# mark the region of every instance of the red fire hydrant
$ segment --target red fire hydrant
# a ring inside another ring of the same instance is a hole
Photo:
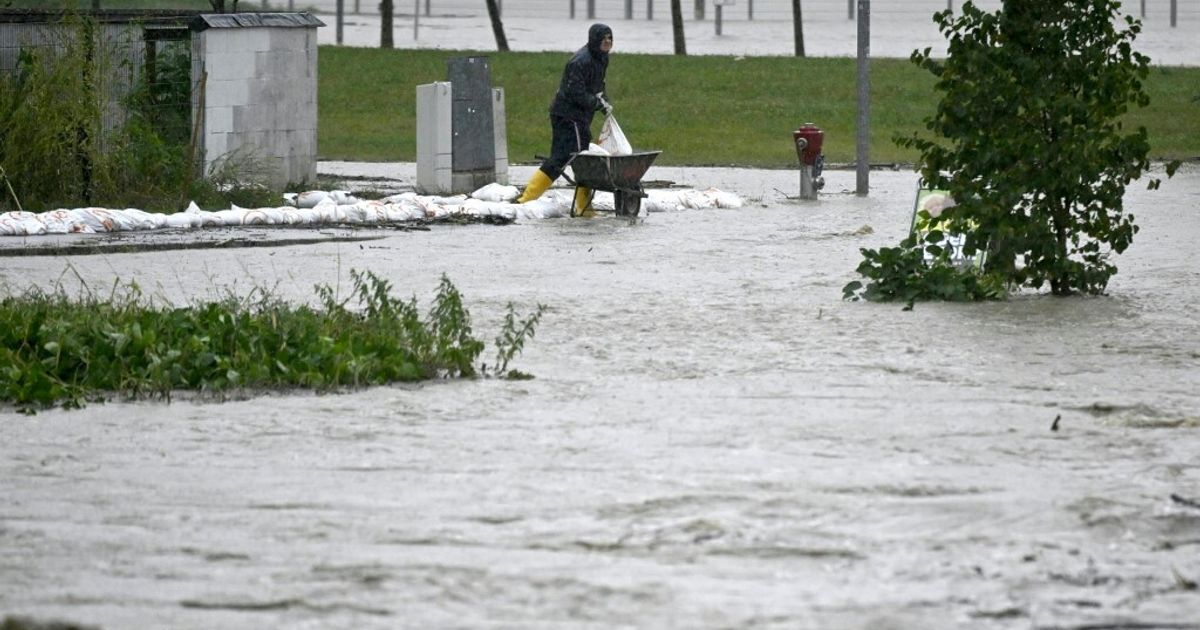
[[[816,199],[818,190],[823,187],[824,181],[820,176],[823,169],[824,156],[821,152],[823,145],[824,132],[813,123],[805,123],[792,132],[800,165],[801,175],[801,189],[800,198],[805,199]]]

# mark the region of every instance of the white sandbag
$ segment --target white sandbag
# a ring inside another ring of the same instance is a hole
[[[337,210],[338,206],[329,198],[311,208],[313,217],[312,222],[316,224],[322,224],[335,223],[338,215]]]
[[[608,156],[611,155],[604,147],[594,143],[589,143],[588,149],[584,151],[579,153],[585,155]]]
[[[166,220],[166,228],[187,229],[201,227],[201,220],[199,212],[189,212],[185,211],[167,215]]]
[[[508,186],[497,183],[491,183],[473,192],[470,196],[471,198],[491,202],[511,202],[519,197],[519,192],[516,186]]]
[[[295,210],[291,208],[281,207],[263,207],[265,208],[244,209],[244,215],[242,221],[242,225],[282,225],[287,223],[286,215],[290,212]]]
[[[71,210],[61,210],[55,212],[64,212],[70,217],[71,229],[71,233],[92,234],[97,233],[79,214],[79,210],[73,209]]]
[[[269,218],[264,209],[246,209],[234,207],[231,210],[241,211],[241,215],[240,224],[245,226],[256,225],[270,225]]]
[[[521,220],[560,218],[568,216],[570,207],[552,196],[543,195],[543,198],[521,204],[514,204],[515,218]]]
[[[218,216],[218,213],[210,211],[204,211],[202,210],[198,212],[200,223],[200,227],[220,227],[224,225],[222,218]]]
[[[95,232],[111,232],[116,230],[113,218],[113,211],[102,208],[89,207],[73,209],[72,212],[76,219],[86,225]]]
[[[618,156],[631,154],[633,151],[631,146],[625,135],[621,129],[614,116],[608,115],[603,123],[599,137],[599,145],[611,155]]]
[[[312,208],[331,197],[327,191],[313,190],[300,193],[295,197],[295,203],[297,208]]]
[[[362,222],[372,224],[387,223],[389,220],[386,208],[386,204],[376,200],[361,200],[354,204],[356,211],[362,218]]]
[[[355,224],[374,223],[374,215],[368,211],[368,209],[358,204],[337,204],[337,211],[341,221]]]
[[[720,190],[713,188],[709,188],[705,192],[712,200],[716,207],[721,208],[741,208],[744,204],[743,200],[736,194]]]
[[[353,196],[349,191],[341,190],[334,190],[329,193],[337,205],[353,205],[359,202],[361,200]]]
[[[388,222],[406,222],[413,221],[424,218],[424,209],[411,202],[405,203],[389,203],[384,206]]]
[[[21,228],[22,215],[27,213],[19,211],[12,211],[10,212],[0,213],[0,235],[15,236],[23,235]]]
[[[317,223],[319,216],[319,211],[314,208],[297,208],[289,213],[289,216],[295,216],[296,224],[309,225]]]
[[[281,225],[301,225],[307,223],[302,210],[294,207],[282,207],[279,208],[281,216]]]
[[[76,221],[70,211],[60,209],[39,214],[41,223],[45,226],[46,233],[51,234],[65,234],[75,232]]]
[[[207,218],[213,222],[205,221],[205,225],[222,226],[237,226],[242,225],[245,213],[244,210],[235,206],[226,210],[211,212]]]
[[[46,233],[46,226],[39,218],[37,214],[26,211],[12,211],[14,212],[5,213],[3,222],[6,226],[4,229],[5,233],[18,236],[37,235],[41,235]]]
[[[158,213],[151,213],[140,209],[132,208],[127,208],[116,212],[116,214],[119,218],[119,225],[123,231],[135,231],[159,229],[166,226],[165,215]]]
[[[400,193],[383,198],[380,200],[386,204],[400,203],[406,201],[412,201],[419,196],[414,192],[409,191],[409,192]]]
[[[521,204],[514,204],[503,201],[487,201],[479,199],[468,199],[461,207],[461,213],[477,217],[500,217],[508,219],[513,219],[516,215],[516,208]]]

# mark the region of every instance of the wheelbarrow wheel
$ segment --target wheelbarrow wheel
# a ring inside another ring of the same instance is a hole
[[[614,208],[616,216],[631,217],[635,217],[639,215],[642,196],[640,194],[623,191],[618,191],[614,193]]]

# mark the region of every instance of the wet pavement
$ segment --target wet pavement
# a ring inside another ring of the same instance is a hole
[[[615,36],[614,54],[631,53],[673,54],[674,46],[668,4],[656,4],[652,20],[645,19],[645,2],[636,2],[632,19],[625,19],[624,4],[598,2],[595,19],[586,18],[586,2],[577,2],[576,19],[571,19],[568,3],[520,3],[511,1],[504,3],[502,20],[510,51],[574,51],[585,43],[587,26],[595,20],[611,25]],[[724,8],[721,33],[717,35],[714,9],[710,4],[704,21],[696,20],[692,3],[685,2],[685,41],[689,55],[794,55],[795,45],[790,2],[742,2]],[[410,3],[399,3],[393,30],[395,48],[496,51],[496,39],[483,2],[434,2],[428,16],[423,12],[414,20]],[[871,56],[907,58],[914,50],[928,48],[943,55],[947,45],[932,20],[933,12],[946,9],[947,3],[936,0],[872,3],[870,49]],[[1164,2],[1150,3],[1134,48],[1150,57],[1154,64],[1200,66],[1200,48],[1195,43],[1200,27],[1200,10],[1182,2],[1173,28]],[[847,3],[840,0],[804,0],[803,11],[805,53],[809,56],[857,56],[858,23],[848,18]],[[349,46],[379,46],[381,24],[373,2],[361,2],[359,15],[352,12],[354,3],[347,0],[341,42]],[[317,30],[320,44],[337,44],[336,3],[332,0],[319,0],[306,4],[319,10],[326,27]],[[1000,0],[982,0],[975,5],[990,11],[1000,7]],[[1138,3],[1126,2],[1125,7],[1135,17],[1142,15]],[[752,8],[755,19],[747,19]]]

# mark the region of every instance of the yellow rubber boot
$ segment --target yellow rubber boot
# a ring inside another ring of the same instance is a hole
[[[538,199],[553,183],[549,176],[539,168],[534,173],[521,195],[517,200],[517,203],[524,203]]]
[[[584,218],[592,218],[597,214],[591,203],[592,191],[585,187],[577,187],[574,202],[574,216]]]

